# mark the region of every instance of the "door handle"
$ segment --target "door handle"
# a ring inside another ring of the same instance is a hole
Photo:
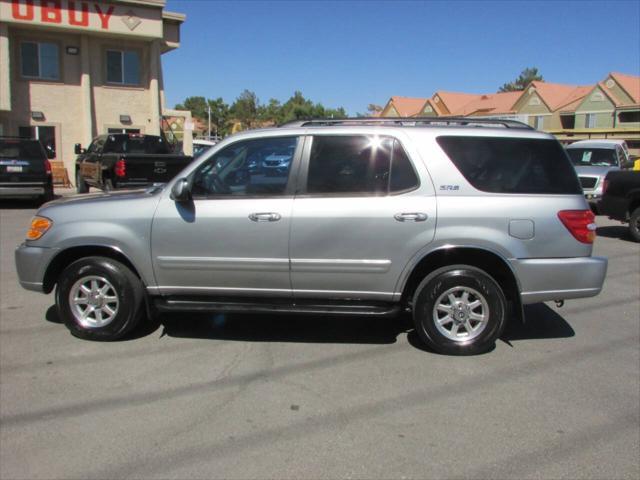
[[[428,215],[424,213],[418,212],[412,212],[410,213],[399,213],[394,215],[394,218],[398,221],[402,222],[409,221],[419,222],[426,221],[428,217]]]
[[[272,222],[277,221],[281,219],[281,215],[277,213],[269,212],[263,212],[261,213],[253,213],[249,215],[249,219],[255,222],[267,222],[265,221]]]

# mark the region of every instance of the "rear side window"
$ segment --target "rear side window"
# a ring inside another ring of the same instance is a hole
[[[495,193],[546,194],[581,194],[582,192],[576,173],[561,145],[556,140],[481,137],[441,136],[436,140],[468,182],[478,190]]]
[[[307,185],[307,193],[312,194],[343,195],[383,195],[410,190],[418,186],[418,178],[407,156],[398,141],[390,137],[359,135],[350,136],[314,136],[309,162]]]
[[[122,135],[113,135],[109,136],[104,148],[104,153],[118,153],[141,154],[166,154],[170,153],[169,147],[162,137],[156,136],[149,136],[133,134],[130,135],[124,134]]]

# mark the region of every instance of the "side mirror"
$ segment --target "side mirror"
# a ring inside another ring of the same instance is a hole
[[[191,192],[188,179],[186,178],[179,178],[173,185],[171,189],[171,199],[177,202],[186,202],[191,200]]]
[[[634,161],[632,160],[629,160],[622,162],[621,168],[624,169],[632,169],[634,166]]]
[[[83,153],[83,150],[80,143],[78,143],[74,145],[74,153],[77,155],[79,155]]]

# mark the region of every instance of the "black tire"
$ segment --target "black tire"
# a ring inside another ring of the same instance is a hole
[[[631,236],[636,242],[640,242],[640,207],[637,207],[631,214],[629,222],[629,231]]]
[[[79,170],[80,169],[76,169],[76,187],[77,193],[81,194],[90,192],[89,191],[89,187],[86,183]]]
[[[416,331],[421,340],[430,348],[439,353],[453,355],[472,355],[486,352],[492,348],[504,329],[506,321],[506,301],[502,289],[494,279],[481,269],[467,265],[453,265],[438,269],[430,274],[419,284],[413,299],[413,318]],[[456,302],[449,313],[446,312],[447,305],[453,304],[447,292],[451,292]],[[476,319],[482,312],[486,317],[481,321]],[[443,314],[440,323],[435,319]],[[437,301],[442,309],[435,309]],[[465,340],[465,335],[471,338]],[[479,305],[473,306],[478,301]]]
[[[79,338],[98,341],[110,341],[120,339],[137,326],[143,315],[143,287],[141,281],[128,267],[117,261],[106,257],[85,257],[70,264],[60,275],[56,291],[56,304],[60,317],[73,335]],[[97,278],[107,281],[103,284],[98,280],[98,285],[104,285],[108,284],[112,287],[105,295],[110,294],[109,298],[117,297],[115,305],[113,318],[106,325],[83,325],[75,312],[75,307],[71,304],[70,295],[73,288],[76,292],[75,285],[83,280]]]

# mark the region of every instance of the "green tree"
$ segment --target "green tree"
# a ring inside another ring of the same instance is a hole
[[[511,82],[503,84],[503,86],[499,88],[498,92],[501,93],[502,92],[521,91],[525,89],[527,85],[533,81],[543,81],[543,78],[536,67],[530,68],[525,68],[521,73],[517,79]]]
[[[208,99],[207,102],[211,110],[211,120],[213,132],[209,134],[216,134],[220,136],[225,136],[229,133],[230,127],[229,122],[230,106],[219,96],[216,100]],[[208,121],[208,112],[204,119]]]
[[[187,110],[191,111],[193,117],[197,117],[202,119],[206,118],[207,104],[205,97],[201,96],[193,96],[185,99],[182,104],[177,104],[174,108],[181,110]]]
[[[379,105],[375,104],[368,104],[367,109],[369,116],[373,116],[378,114],[383,111],[383,107]]]
[[[258,117],[259,101],[254,92],[245,89],[237,98],[230,108],[232,115],[242,124],[244,128],[250,128],[255,124]]]
[[[282,106],[279,100],[271,98],[267,105],[258,105],[258,118],[263,122],[268,122],[279,123],[282,110]]]

